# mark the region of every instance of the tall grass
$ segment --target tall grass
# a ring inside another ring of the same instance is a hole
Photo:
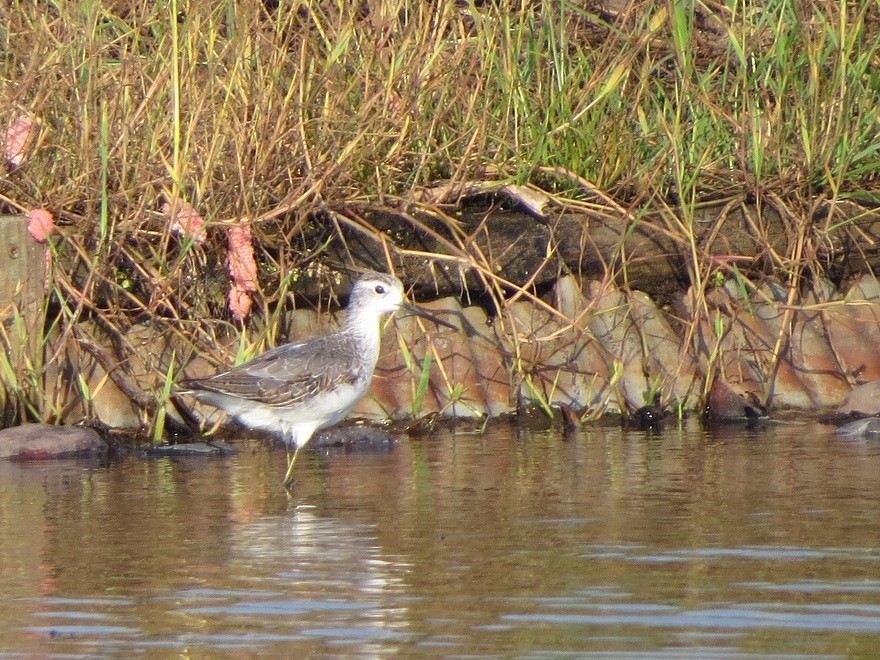
[[[7,115],[16,107],[32,110],[48,131],[25,176],[11,176],[19,203],[45,201],[91,220],[105,178],[112,210],[131,232],[150,222],[137,212],[163,189],[194,198],[214,220],[258,216],[287,201],[309,209],[319,199],[335,201],[400,194],[445,176],[480,177],[490,168],[524,181],[540,166],[559,166],[582,175],[606,191],[649,189],[668,194],[689,183],[675,173],[684,166],[690,179],[727,170],[765,187],[781,179],[811,189],[859,187],[876,181],[878,127],[872,110],[880,85],[876,71],[878,36],[876,3],[796,2],[777,0],[758,4],[732,0],[712,12],[684,2],[644,2],[612,23],[572,2],[511,6],[378,2],[364,16],[355,5],[297,2],[271,9],[259,2],[179,3],[80,1],[34,3],[13,0],[5,13],[7,52],[1,76]]]
[[[56,288],[67,319],[77,319],[87,303],[91,312],[164,317],[193,332],[205,316],[225,317],[224,265],[206,256],[226,245],[222,225],[244,217],[255,220],[266,318],[289,292],[289,275],[319,264],[325,237],[357,207],[411,203],[417,191],[441,180],[531,182],[572,200],[599,195],[661,223],[687,247],[692,281],[703,287],[713,271],[698,248],[692,211],[701,201],[739,194],[782,199],[806,240],[813,223],[805,210],[816,197],[831,200],[875,194],[880,170],[880,127],[875,110],[880,93],[880,11],[875,1],[781,0],[692,3],[676,0],[639,2],[616,16],[602,12],[600,3],[561,2],[315,2],[99,0],[9,0],[0,12],[0,122],[26,111],[40,122],[38,146],[25,165],[0,179],[0,203],[11,209],[49,207],[66,227],[59,251],[66,280]],[[172,239],[159,209],[166,198],[182,198],[194,204],[209,222],[207,246]],[[498,275],[489,257],[477,254],[460,238],[447,240],[452,258],[477,269],[490,287]],[[454,216],[439,216],[456,237]]]

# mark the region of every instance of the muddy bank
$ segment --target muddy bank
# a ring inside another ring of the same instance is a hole
[[[880,285],[875,277],[856,275],[880,267],[879,215],[851,204],[816,202],[808,223],[781,200],[757,201],[738,197],[698,206],[693,217],[640,217],[605,198],[589,203],[557,198],[532,186],[499,186],[490,182],[473,189],[446,187],[428,191],[410,208],[344,208],[329,223],[316,220],[304,233],[309,244],[321,245],[320,266],[299,277],[290,293],[267,300],[280,278],[278,271],[260,271],[262,303],[248,321],[245,334],[209,309],[222,309],[229,272],[198,245],[180,261],[178,288],[171,279],[155,288],[155,295],[173,295],[187,315],[128,314],[112,299],[90,301],[63,332],[50,325],[45,354],[29,362],[41,367],[32,415],[70,424],[86,419],[123,429],[148,428],[163,414],[172,426],[183,421],[166,397],[180,377],[203,375],[234,363],[239,352],[246,354],[337,327],[349,281],[338,273],[394,267],[421,303],[458,328],[458,332],[401,314],[385,329],[382,352],[370,395],[353,412],[368,419],[405,419],[433,415],[464,418],[493,417],[535,406],[550,411],[564,406],[584,421],[653,405],[672,411],[738,419],[777,410],[827,411],[837,407],[854,387],[880,378]],[[63,262],[57,265],[75,288],[88,271]],[[195,410],[210,423],[218,420],[216,410]]]
[[[622,287],[644,292],[661,305],[674,304],[691,286],[703,287],[715,280],[738,276],[757,283],[783,274],[798,288],[801,280],[821,279],[839,288],[862,274],[880,269],[880,213],[852,202],[817,200],[810,207],[774,196],[758,199],[743,193],[697,205],[691,214],[678,206],[648,213],[636,205],[629,209],[599,194],[588,202],[554,196],[534,186],[514,186],[484,182],[422,191],[418,201],[398,209],[347,206],[339,211],[347,220],[317,223],[306,230],[307,243],[324,246],[327,262],[384,270],[391,254],[397,272],[419,297],[476,296],[496,283],[510,291],[526,285],[545,292],[563,275],[576,274],[582,279],[611,279]]]
[[[871,349],[880,342],[880,282],[867,276],[842,293],[828,284],[790,304],[783,288],[769,284],[745,297],[734,281],[713,288],[698,305],[689,291],[670,309],[660,309],[647,294],[569,276],[558,279],[544,298],[512,300],[497,317],[489,316],[481,305],[462,306],[458,298],[443,298],[425,304],[432,312],[461,330],[454,331],[411,316],[397,316],[384,331],[381,357],[370,393],[352,415],[375,420],[434,416],[468,418],[503,415],[530,406],[572,408],[583,420],[633,410],[657,402],[669,409],[701,414],[707,406],[714,417],[743,418],[776,410],[831,411],[842,403],[854,386],[880,378],[880,353]],[[124,362],[112,357],[114,342],[94,324],[83,323],[79,340],[103,349],[67,351],[62,359],[67,376],[56,370],[46,381],[67,386],[54,389],[55,403],[67,410],[70,422],[87,415],[121,429],[144,426],[155,412],[140,405],[162,390],[162,377],[191,349],[180,335],[169,335],[161,325],[135,324],[122,339],[131,348]],[[300,308],[289,315],[289,338],[295,339],[337,327],[340,317]],[[203,375],[232,362],[238,345],[231,340],[226,349],[188,361],[186,375]],[[70,385],[70,373],[82,373],[95,396],[87,408]],[[219,420],[214,410],[196,410],[210,422]]]

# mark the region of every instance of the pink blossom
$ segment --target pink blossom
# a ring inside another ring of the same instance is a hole
[[[228,260],[229,270],[234,282],[242,291],[253,292],[257,290],[257,267],[255,261],[250,225],[245,221],[232,226],[228,229]]]
[[[194,241],[199,244],[203,243],[206,237],[205,223],[203,219],[188,202],[176,199],[173,203],[165,202],[162,206],[162,211],[170,223],[170,231],[174,234]]]
[[[238,282],[233,282],[228,294],[228,306],[234,318],[239,321],[244,321],[250,313],[252,305],[252,298],[250,292],[240,286]]]
[[[45,242],[49,236],[55,229],[54,219],[51,213],[44,209],[33,209],[27,213],[27,228],[32,237],[39,242]]]
[[[25,160],[32,136],[32,131],[34,123],[32,119],[26,115],[19,115],[7,126],[3,140],[6,159],[12,167],[19,167]]]

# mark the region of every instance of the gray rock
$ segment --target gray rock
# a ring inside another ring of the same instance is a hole
[[[213,441],[209,442],[200,442],[184,443],[173,445],[161,445],[147,448],[142,452],[149,457],[168,457],[201,456],[206,457],[225,456],[237,453],[238,450],[230,444],[220,441]]]
[[[344,425],[327,429],[316,434],[313,440],[307,446],[315,450],[320,449],[341,448],[347,451],[366,452],[388,452],[395,443],[388,433],[382,430],[368,426],[354,425]]]
[[[42,460],[94,455],[107,453],[108,445],[94,429],[82,427],[58,426],[28,423],[15,427],[0,430],[0,459],[19,460]]]
[[[836,429],[835,434],[841,437],[880,437],[880,418],[874,417],[859,419],[845,424]]]

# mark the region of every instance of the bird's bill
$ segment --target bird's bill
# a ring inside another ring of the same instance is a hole
[[[440,325],[457,331],[460,328],[435,316],[426,310],[405,301],[400,304],[401,309],[426,319]]]

